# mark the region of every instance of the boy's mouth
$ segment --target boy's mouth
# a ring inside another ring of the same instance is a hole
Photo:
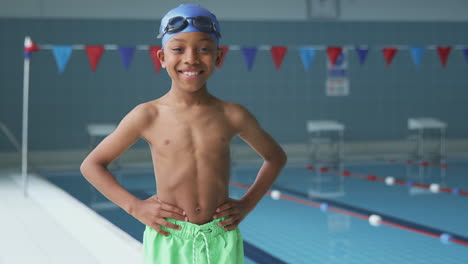
[[[179,73],[182,73],[185,77],[190,78],[190,79],[195,78],[199,75],[203,73],[203,71],[179,71]]]

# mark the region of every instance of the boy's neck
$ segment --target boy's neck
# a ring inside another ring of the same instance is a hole
[[[168,100],[173,102],[178,105],[189,106],[199,105],[208,103],[212,98],[212,96],[208,91],[206,85],[194,92],[186,92],[176,88],[172,87],[170,91],[167,94],[167,98]]]

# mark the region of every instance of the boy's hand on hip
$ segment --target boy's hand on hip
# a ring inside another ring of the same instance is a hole
[[[251,210],[248,206],[246,202],[242,200],[237,200],[229,198],[227,202],[218,207],[214,216],[213,215],[213,219],[217,219],[226,216],[231,216],[217,224],[219,226],[226,226],[223,230],[228,231],[235,229]]]
[[[145,200],[140,200],[136,206],[134,211],[131,215],[144,224],[151,227],[156,231],[161,234],[166,236],[170,235],[170,233],[161,229],[161,226],[174,229],[180,229],[180,226],[176,225],[165,220],[164,218],[170,218],[179,220],[183,221],[187,221],[188,219],[185,212],[181,209],[175,206],[161,202],[157,197],[157,194]]]

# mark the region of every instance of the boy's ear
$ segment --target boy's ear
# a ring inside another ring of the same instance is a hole
[[[215,63],[215,66],[218,67],[222,61],[223,56],[225,55],[223,49],[219,48],[217,50],[217,55]]]
[[[156,53],[156,55],[159,60],[161,64],[162,68],[166,68],[165,65],[165,61],[164,50],[160,49],[162,50],[158,50]]]

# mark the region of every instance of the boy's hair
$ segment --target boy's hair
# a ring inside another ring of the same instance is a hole
[[[188,32],[203,32],[211,36],[216,42],[217,46],[219,46],[219,39],[221,38],[220,29],[219,23],[215,15],[208,10],[204,8],[199,5],[191,4],[182,4],[177,7],[167,12],[161,21],[158,38],[162,38],[162,46],[163,50],[167,41],[173,36],[179,33]],[[173,32],[169,32],[171,28],[174,28],[172,24],[168,25],[170,21],[174,22],[174,18],[179,17],[177,25],[183,25],[177,29]],[[210,26],[210,30],[200,29],[199,24]],[[201,16],[201,23],[197,23],[196,19]]]

